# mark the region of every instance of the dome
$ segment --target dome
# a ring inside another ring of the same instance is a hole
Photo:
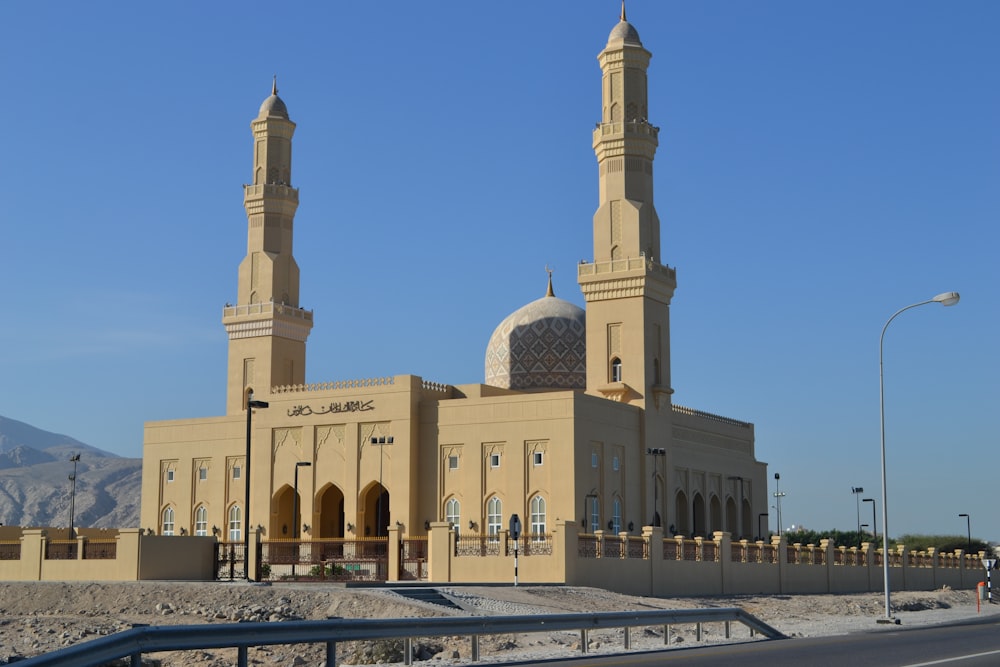
[[[276,75],[273,81],[271,95],[262,102],[259,111],[258,118],[264,118],[272,116],[280,117],[285,119],[289,119],[287,108],[284,102],[277,96]]]
[[[520,390],[586,389],[586,351],[585,310],[553,295],[550,282],[549,294],[523,306],[504,319],[493,332],[486,350],[485,367],[485,381],[487,385]]]
[[[627,43],[641,44],[638,32],[630,23],[623,18],[613,29],[609,35],[608,42],[622,40]]]
[[[258,117],[262,118],[272,116],[277,116],[283,118],[288,119],[288,113],[286,105],[276,94],[273,94],[265,99],[260,108]]]

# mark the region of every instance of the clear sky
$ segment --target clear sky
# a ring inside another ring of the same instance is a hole
[[[0,5],[0,252],[0,414],[128,456],[141,456],[143,421],[223,414],[227,341],[221,322],[223,304],[236,298],[236,271],[247,245],[241,185],[251,179],[251,120],[277,74],[279,91],[296,123],[292,182],[301,189],[294,252],[302,271],[302,306],[316,311],[306,370],[310,383],[410,373],[445,384],[482,382],[486,342],[503,316],[544,294],[547,265],[554,269],[556,295],[583,305],[574,270],[580,259],[592,259],[592,216],[597,204],[597,170],[590,137],[600,109],[600,72],[596,59],[619,15],[617,0],[266,3],[7,2]],[[982,1],[629,0],[628,16],[653,56],[649,72],[650,121],[662,128],[654,172],[664,261],[679,270],[672,309],[672,380],[677,404],[756,423],[757,457],[781,480],[783,522],[818,529],[856,527],[855,485],[880,500],[878,342],[882,326],[896,310],[949,290],[962,292],[958,306],[927,305],[900,315],[886,335],[885,367],[890,533],[964,533],[967,512],[976,538],[1000,540],[997,506],[1000,296],[996,267],[1000,202],[1000,2]]]

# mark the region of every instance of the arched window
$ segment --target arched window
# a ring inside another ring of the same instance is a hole
[[[502,521],[502,502],[498,497],[494,496],[487,502],[487,535],[496,537],[501,529]]]
[[[657,386],[661,385],[661,368],[659,359],[655,357],[654,362],[654,373],[653,384]]]
[[[611,382],[622,382],[622,361],[616,357],[611,360]]]
[[[175,515],[172,507],[168,507],[163,511],[162,518],[162,526],[161,535],[174,535],[175,520],[174,519]]]
[[[534,540],[540,540],[544,539],[546,531],[546,504],[544,498],[537,494],[530,502],[530,530]]]
[[[239,542],[242,538],[242,512],[239,505],[233,505],[230,509],[228,515],[228,539],[232,542]]]
[[[593,533],[600,529],[600,500],[595,496],[591,496],[589,499],[589,532]]]
[[[612,528],[612,532],[617,534],[617,533],[621,532],[622,520],[622,504],[621,499],[616,497],[613,502]]]
[[[194,534],[197,536],[208,536],[207,525],[207,510],[204,505],[199,505],[195,512],[195,529]]]
[[[445,505],[445,520],[452,523],[456,532],[460,525],[460,502],[454,498],[450,498]]]

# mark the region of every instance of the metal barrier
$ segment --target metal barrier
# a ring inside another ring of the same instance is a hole
[[[752,637],[756,632],[770,639],[785,638],[782,633],[739,608],[703,608],[701,609],[539,615],[385,619],[339,619],[274,623],[249,623],[140,627],[18,662],[22,667],[97,667],[110,661],[130,657],[132,666],[141,666],[142,653],[218,648],[238,648],[238,667],[246,667],[248,663],[248,647],[277,644],[321,643],[326,645],[326,665],[336,665],[336,642],[403,637],[407,649],[404,653],[407,665],[412,663],[412,637],[468,635],[472,639],[472,660],[479,660],[479,635],[564,631],[579,631],[581,635],[581,652],[587,652],[589,631],[600,629],[625,628],[624,649],[630,649],[630,627],[665,626],[665,640],[669,635],[669,625],[697,623],[700,638],[703,623],[722,622],[726,624],[726,637],[730,637],[729,622],[736,621],[748,627]]]

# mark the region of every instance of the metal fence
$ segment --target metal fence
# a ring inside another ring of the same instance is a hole
[[[624,628],[624,650],[631,649],[630,629],[634,627],[664,626],[664,640],[669,636],[669,625],[698,624],[698,636],[703,623],[726,623],[726,637],[730,637],[730,622],[738,622],[749,628],[751,638],[756,632],[770,639],[785,638],[782,633],[739,608],[705,608],[699,609],[491,617],[483,616],[473,617],[335,620],[147,627],[136,628],[19,662],[24,667],[97,667],[114,660],[129,658],[134,667],[141,665],[142,653],[219,648],[238,648],[238,667],[248,666],[248,647],[279,644],[326,644],[326,665],[336,665],[336,643],[345,641],[402,638],[405,644],[404,655],[406,664],[412,664],[412,637],[469,636],[472,644],[472,660],[479,660],[479,636],[516,633],[579,631],[581,652],[588,651],[588,634],[591,630]]]

